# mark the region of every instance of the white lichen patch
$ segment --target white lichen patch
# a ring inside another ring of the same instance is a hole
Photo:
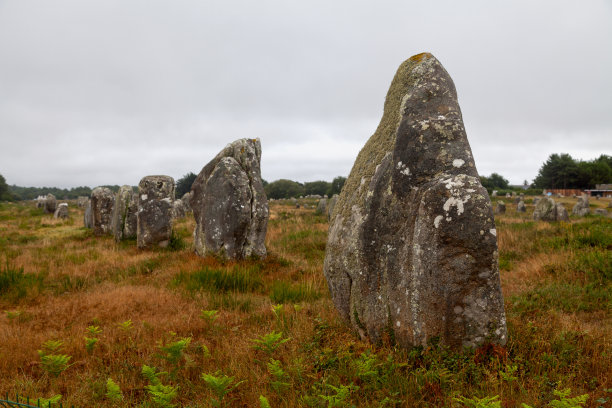
[[[468,201],[470,197],[470,195],[468,195],[462,199],[457,197],[452,196],[447,199],[443,206],[444,211],[448,213],[452,207],[456,207],[457,209],[457,215],[461,215],[464,211],[464,203]]]
[[[438,228],[440,223],[444,217],[441,215],[439,215],[435,217],[434,222],[434,226],[436,229]]]
[[[141,200],[147,200],[148,196],[146,194],[142,194],[141,196]]]
[[[453,166],[458,168],[462,166],[465,162],[464,160],[460,159],[454,159],[452,165],[453,163]]]
[[[488,231],[494,236],[496,236],[496,230],[497,229],[493,228]]]
[[[400,171],[400,173],[406,176],[410,175],[410,169],[404,164],[400,161],[399,161],[396,166],[396,169]]]

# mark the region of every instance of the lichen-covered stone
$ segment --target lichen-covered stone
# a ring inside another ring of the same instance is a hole
[[[263,187],[260,170],[261,148],[259,139],[240,139],[228,145],[212,160],[203,168],[192,185],[192,197],[190,202],[196,223],[194,239],[196,253],[201,256],[213,253],[232,259],[242,259],[251,256],[266,257],[265,238],[269,213],[267,200]]]
[[[192,195],[191,191],[186,193],[185,193],[181,199],[185,212],[191,212],[191,199]]]
[[[132,187],[127,185],[125,185],[120,187],[115,196],[115,200],[112,218],[112,232],[117,243],[125,239],[136,238],[137,209],[136,196]]]
[[[173,217],[176,219],[180,218],[184,218],[186,214],[186,210],[182,200],[180,199],[176,199],[173,203]]]
[[[77,201],[77,206],[80,208],[85,208],[86,205],[89,200],[89,197],[85,196],[78,196]]]
[[[517,212],[526,212],[526,206],[523,200],[521,200],[517,205]]]
[[[109,188],[103,187],[97,187],[92,191],[91,198],[91,212],[93,232],[95,236],[100,236],[112,233],[112,216],[114,204],[114,194]]]
[[[91,201],[89,198],[86,204],[85,203],[84,220],[84,227],[89,229],[93,228],[93,219],[92,212]]]
[[[556,220],[559,221],[569,221],[569,216],[568,212],[564,206],[563,203],[557,203],[556,206]]]
[[[319,215],[326,214],[327,205],[328,201],[327,198],[321,198],[318,203],[315,212],[315,214]]]
[[[328,237],[324,270],[335,306],[362,338],[378,343],[386,332],[402,347],[422,345],[435,338],[452,347],[473,347],[488,341],[504,344],[507,339],[505,315],[499,277],[497,242],[492,206],[487,191],[481,185],[464,128],[453,81],[438,60],[430,54],[420,54],[409,59],[400,66],[387,94],[382,121],[376,131],[360,152],[333,210]]]
[[[47,194],[47,195],[44,202],[44,209],[46,213],[53,214],[55,213],[57,205],[57,201],[55,196],[52,194]]]
[[[551,221],[557,221],[557,207],[555,202],[551,197],[546,197],[539,200],[538,201],[535,207],[533,215],[534,220]]]
[[[577,202],[574,206],[572,210],[572,214],[579,216],[584,216],[590,214],[589,202],[588,197],[588,196],[584,194],[580,197],[579,197]]]
[[[498,201],[497,204],[495,211],[496,214],[502,214],[506,212],[506,206],[504,202],[502,201]]]
[[[172,233],[173,219],[173,205],[175,190],[174,180],[172,177],[163,175],[145,176],[140,182],[138,188],[137,234],[137,244],[138,248],[146,248],[157,245],[161,247],[165,247],[169,244]]]
[[[69,215],[68,207],[68,203],[60,203],[57,207],[55,212],[54,214],[54,218],[58,219],[59,218],[63,219],[67,219]]]

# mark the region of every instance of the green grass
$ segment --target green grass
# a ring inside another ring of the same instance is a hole
[[[310,302],[318,299],[321,297],[321,293],[314,289],[303,284],[297,284],[293,285],[285,281],[277,281],[272,286],[270,293],[270,298],[273,303],[291,303]]]
[[[230,270],[205,267],[197,271],[189,273],[181,272],[177,275],[173,281],[173,285],[178,286],[182,286],[187,290],[191,292],[206,290],[207,291],[236,292],[252,292],[260,289],[264,286],[262,280],[259,274],[259,268],[253,267],[236,265]]]
[[[6,261],[4,265],[0,266],[0,297],[10,299],[20,299],[31,293],[35,290],[42,290],[44,278],[43,274],[25,274],[23,268],[17,268]]]

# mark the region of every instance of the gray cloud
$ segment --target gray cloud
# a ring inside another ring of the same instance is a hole
[[[135,183],[146,174],[168,174],[178,178],[189,171],[197,172],[226,144],[239,137],[260,137],[263,145],[262,174],[267,179],[289,178],[304,181],[347,175],[357,153],[374,130],[381,116],[384,96],[397,66],[408,56],[428,50],[438,57],[455,80],[472,149],[480,174],[501,173],[515,183],[533,179],[548,154],[563,151],[586,160],[612,151],[612,120],[609,96],[612,92],[612,5],[605,0],[576,3],[571,1],[465,2],[440,1],[417,4],[395,1],[284,2],[280,1],[90,1],[23,2],[0,0],[0,171],[11,184],[64,186]]]

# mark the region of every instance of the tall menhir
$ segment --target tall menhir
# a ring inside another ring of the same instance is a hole
[[[464,127],[454,84],[448,73],[433,55],[426,53],[414,56],[400,65],[387,94],[382,119],[376,131],[360,152],[331,216],[324,269],[334,303],[342,316],[362,338],[379,343],[386,332],[402,347],[422,345],[435,338],[452,347],[473,347],[488,341],[504,345],[507,340],[506,322],[499,277],[497,239],[491,203],[487,192],[481,185]]]

